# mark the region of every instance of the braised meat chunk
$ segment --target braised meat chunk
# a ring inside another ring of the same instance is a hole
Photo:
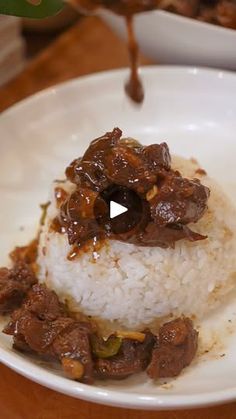
[[[77,374],[74,378],[84,382],[91,383],[93,380],[93,363],[89,339],[92,331],[90,323],[79,322],[67,315],[64,308],[60,303],[56,294],[45,287],[41,285],[34,285],[27,298],[21,308],[13,312],[10,322],[4,330],[5,333],[13,336],[15,349],[36,353],[46,358],[53,359],[61,361],[66,371],[70,370],[70,374],[74,373]],[[78,379],[78,365],[82,365],[80,369],[82,375]],[[74,369],[69,360],[74,361]]]
[[[23,262],[17,262],[12,269],[2,268],[0,270],[0,314],[7,314],[13,310],[21,304],[23,300],[31,286],[37,282],[35,275],[32,270],[31,267]]]
[[[105,173],[105,168],[104,161],[105,155],[109,153],[113,147],[117,145],[122,134],[122,132],[119,128],[115,128],[112,132],[109,132],[102,136],[92,141],[89,147],[86,151],[83,157],[73,161],[70,166],[66,170],[66,176],[71,182],[76,184],[80,186],[84,186],[89,188],[95,191],[99,192],[107,187],[109,183]]]
[[[143,193],[147,192],[155,182],[160,171],[170,169],[170,163],[171,159],[168,147],[166,143],[159,144],[143,147],[136,143],[126,142],[121,139],[122,131],[118,128],[114,128],[114,130],[93,141],[85,153],[83,157],[72,162],[70,166],[66,169],[66,174],[67,178],[80,187],[86,187],[97,192],[101,192],[109,186],[115,184],[128,187],[138,192]]]
[[[98,202],[98,194],[90,189],[81,187],[71,194],[65,202],[61,206],[60,210],[59,225],[61,229],[65,228],[67,232],[69,244],[79,243],[83,243],[99,235],[101,230],[99,226],[94,218],[94,210],[95,202]],[[102,206],[103,202],[102,199],[100,199]]]
[[[29,312],[36,316],[41,320],[46,320],[51,321],[55,320],[61,316],[65,316],[65,310],[64,306],[60,303],[58,298],[55,292],[50,290],[43,286],[39,285],[33,287],[28,294],[27,299],[24,303],[24,308]]]
[[[150,205],[151,215],[154,222],[160,227],[168,225],[179,224],[186,225],[192,222],[196,222],[201,218],[205,211],[206,207],[206,203],[209,197],[209,189],[203,186],[198,179],[190,180],[183,178],[176,172],[172,172],[169,176],[168,174],[159,189],[157,189],[156,195],[149,201]]]
[[[187,318],[179,318],[163,325],[160,329],[159,336],[157,337],[154,349],[152,353],[152,358],[147,370],[149,376],[154,379],[172,377],[179,375],[182,370],[191,363],[196,354],[198,338],[198,332],[193,327],[192,321]]]
[[[70,378],[76,379],[88,383],[93,383],[93,363],[90,342],[90,338],[92,331],[91,325],[89,323],[72,321],[65,330],[58,334],[54,341],[52,346],[54,354],[61,360],[62,364],[66,373],[69,374]],[[78,374],[78,369],[79,365],[82,372],[82,374],[79,378]],[[71,369],[68,371],[69,364]]]
[[[192,242],[206,239],[207,236],[204,236],[193,231],[189,227],[179,224],[175,224],[167,226],[164,228],[159,227],[158,225],[153,222],[150,222],[143,231],[137,234],[131,235],[126,234],[126,242],[127,242],[141,246],[145,246],[167,248],[174,248],[176,242],[180,240],[185,239]],[[122,237],[119,238],[122,239]]]

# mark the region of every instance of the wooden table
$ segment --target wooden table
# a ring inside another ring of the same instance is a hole
[[[23,98],[51,85],[71,78],[98,71],[126,66],[128,62],[128,55],[125,45],[97,18],[91,17],[84,20],[68,31],[31,63],[19,77],[6,86],[0,89],[0,107],[1,111]],[[209,419],[236,419],[236,403],[205,409],[199,409],[191,411],[153,412],[136,411],[107,407],[93,404],[68,397],[42,387],[20,376],[4,366],[0,364],[0,419],[114,419]],[[149,62],[142,57],[141,62],[145,64]]]

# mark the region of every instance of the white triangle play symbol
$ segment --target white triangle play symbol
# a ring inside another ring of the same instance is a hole
[[[112,219],[128,211],[128,209],[122,205],[117,203],[118,202],[110,201],[110,218]]]

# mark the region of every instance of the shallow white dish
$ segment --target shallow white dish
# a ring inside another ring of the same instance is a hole
[[[24,243],[31,238],[35,232],[40,212],[38,204],[47,200],[50,182],[61,173],[68,162],[80,155],[91,140],[116,126],[122,128],[125,135],[132,136],[146,143],[168,140],[171,151],[187,157],[195,156],[211,175],[215,177],[236,200],[235,154],[236,150],[236,76],[231,73],[180,67],[152,67],[141,70],[145,86],[146,99],[142,107],[134,106],[124,94],[123,85],[128,74],[126,70],[104,73],[75,80],[43,92],[19,104],[0,116],[0,164],[1,168],[0,187],[1,202],[0,223],[1,238],[0,243],[0,266],[7,262],[7,253],[17,244]],[[12,350],[11,341],[7,336],[0,334],[0,360],[21,374],[39,383],[66,394],[91,401],[112,405],[144,409],[169,409],[209,405],[236,399],[236,314],[236,303],[233,301],[205,322],[205,328],[212,328],[214,339],[218,341],[210,354],[201,356],[181,376],[167,384],[159,385],[148,380],[145,375],[139,375],[123,382],[101,382],[94,386],[87,386],[64,378],[59,371],[38,362]],[[225,329],[228,324],[227,334],[221,335],[218,331]]]
[[[235,52],[236,40],[236,30],[225,28],[177,15],[164,11],[159,10],[139,14],[135,16],[135,30],[139,44],[143,53],[151,58],[156,62],[164,64],[174,64],[197,65],[236,70],[236,56]],[[123,38],[127,37],[124,18],[118,16],[113,13],[102,10],[99,15]]]

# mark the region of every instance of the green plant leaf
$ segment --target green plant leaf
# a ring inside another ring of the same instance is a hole
[[[39,19],[47,17],[54,15],[60,11],[64,6],[64,0],[42,0],[39,5],[33,5],[29,3],[25,0],[0,0],[0,14],[10,15],[23,17]]]

